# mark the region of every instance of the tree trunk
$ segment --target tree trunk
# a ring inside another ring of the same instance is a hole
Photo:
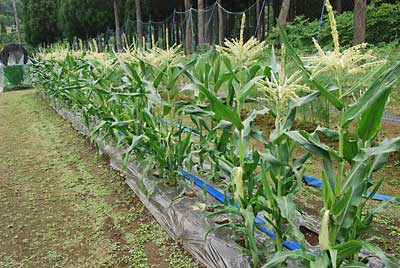
[[[143,33],[142,22],[141,5],[141,0],[135,0],[135,6],[137,25],[137,34],[138,42],[139,46],[143,47],[146,44],[142,44],[143,42]]]
[[[17,11],[16,0],[12,0],[13,5],[14,19],[15,17],[16,30],[18,37],[18,41],[21,46],[22,44],[22,40],[19,24],[18,13]]]
[[[224,22],[223,11],[221,7],[218,8],[219,28],[219,45],[221,45],[221,47],[224,43]],[[217,0],[218,4],[220,5],[222,4],[222,0]]]
[[[355,0],[354,13],[354,44],[357,44],[364,43],[366,38],[366,0]]]
[[[120,52],[122,50],[121,41],[121,36],[119,20],[118,9],[117,0],[114,0],[114,7],[115,25],[115,30],[116,30],[115,34],[116,38],[117,52]]]
[[[205,7],[204,4],[204,0],[198,0],[198,30],[199,46],[202,50],[204,47],[204,27],[205,23],[204,18],[205,10],[204,12]]]
[[[336,10],[338,14],[342,14],[343,10],[342,3],[343,0],[336,0]]]
[[[283,0],[282,3],[279,15],[279,20],[281,25],[285,28],[289,11],[290,7],[290,0]]]
[[[185,13],[186,23],[186,34],[185,38],[186,52],[187,54],[191,54],[193,52],[192,49],[193,40],[192,39],[192,23],[191,5],[190,0],[185,0],[185,7],[186,15]]]

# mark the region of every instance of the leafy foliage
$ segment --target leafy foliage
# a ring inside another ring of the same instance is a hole
[[[57,1],[47,0],[22,0],[24,7],[24,20],[25,38],[28,43],[33,45],[46,44],[46,45],[52,43],[56,41],[60,35],[57,25]]]
[[[385,3],[378,6],[374,5],[367,5],[366,26],[366,41],[371,44],[378,44],[382,42],[391,42],[400,38],[400,27],[397,20],[400,16],[400,3],[392,4],[387,4]],[[325,16],[319,37],[318,34],[319,24],[319,20],[310,21],[303,17],[300,16],[295,18],[293,22],[287,24],[287,29],[290,41],[294,47],[301,48],[308,51],[313,47],[312,38],[318,39],[322,47],[331,46],[330,29],[328,18]],[[346,12],[336,17],[338,30],[342,45],[346,47],[351,46],[353,41],[354,27],[354,17],[352,12]]]
[[[374,83],[363,92],[358,86],[346,87],[341,80],[355,70],[363,71],[376,65],[369,62],[372,58],[359,47],[343,50],[340,46],[337,29],[331,30],[335,50],[326,52],[318,45],[319,55],[305,65],[295,51],[284,30],[280,27],[283,44],[280,59],[273,53],[271,64],[267,64],[257,53],[265,47],[256,40],[250,40],[251,47],[242,40],[226,42],[233,51],[251,56],[251,62],[236,62],[235,56],[224,48],[198,55],[184,57],[178,45],[165,50],[160,49],[142,50],[134,48],[129,52],[110,54],[59,49],[39,54],[35,65],[37,86],[46,94],[81,113],[86,125],[91,129],[91,138],[112,141],[123,151],[126,166],[133,158],[142,176],[160,176],[170,186],[185,188],[185,184],[178,170],[183,168],[199,174],[216,184],[228,195],[224,204],[216,207],[210,216],[223,215],[230,216],[229,222],[214,228],[231,227],[245,240],[245,247],[256,268],[267,255],[256,239],[256,229],[261,227],[259,220],[261,215],[272,232],[267,232],[274,240],[277,252],[264,267],[275,267],[289,259],[299,259],[307,267],[364,267],[357,256],[362,247],[372,250],[390,268],[391,260],[380,249],[361,240],[361,236],[370,229],[374,215],[383,209],[385,203],[371,210],[366,206],[371,197],[363,199],[367,191],[377,192],[384,180],[374,181],[373,173],[384,165],[390,153],[400,149],[400,138],[377,142],[375,138],[379,132],[382,112],[392,87],[400,74],[400,63],[366,74],[375,78]],[[320,157],[324,164],[322,200],[324,204],[320,242],[320,258],[306,250],[304,239],[296,224],[296,204],[294,196],[302,187],[303,165],[310,156]],[[302,129],[293,129],[296,110],[317,98],[323,98],[339,111],[336,129],[317,128],[312,134]],[[273,118],[275,124],[269,131],[269,138],[253,123],[258,115],[268,115]],[[288,252],[282,247],[286,240],[297,240],[304,246],[303,250]],[[338,148],[329,143],[325,145],[319,138],[320,133],[339,138]],[[292,76],[286,72],[287,54],[299,69]],[[334,73],[328,86],[318,80],[321,72]],[[193,130],[182,126],[183,122],[192,122]],[[334,16],[330,13],[331,26],[335,29]],[[349,55],[354,59],[353,63],[342,58]],[[255,150],[255,142],[263,146],[262,150]],[[297,153],[298,147],[304,147],[302,156]],[[353,122],[357,127],[355,132],[349,127]],[[246,47],[251,51],[241,51]]]

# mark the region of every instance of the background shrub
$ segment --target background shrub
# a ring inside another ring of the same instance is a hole
[[[378,44],[384,42],[391,42],[400,39],[400,25],[398,21],[400,17],[400,3],[392,4],[383,3],[379,5],[369,5],[367,8],[366,37],[366,41],[371,44]],[[322,46],[332,46],[329,23],[327,18],[325,15],[318,39],[318,32],[320,23],[319,20],[310,21],[301,16],[295,18],[292,22],[287,24],[287,29],[290,40],[294,46],[307,50],[312,50],[314,47],[312,41],[312,37],[316,38]],[[353,12],[346,12],[341,15],[336,17],[340,40],[342,46],[351,46],[352,44],[354,31],[354,19]]]

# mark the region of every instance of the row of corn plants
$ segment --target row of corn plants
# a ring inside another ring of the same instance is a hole
[[[185,190],[186,184],[179,172],[180,167],[195,173],[221,188],[226,194],[228,200],[209,215],[230,215],[230,221],[217,228],[232,228],[245,241],[244,246],[251,257],[254,267],[280,267],[289,259],[299,259],[304,267],[367,267],[357,256],[364,247],[378,256],[387,267],[398,267],[398,263],[375,246],[360,239],[371,228],[374,215],[384,209],[386,202],[370,210],[367,205],[371,198],[363,198],[368,190],[376,194],[384,179],[373,179],[374,172],[383,167],[390,154],[400,149],[400,138],[377,141],[381,118],[392,87],[400,73],[400,63],[389,67],[382,61],[377,61],[362,45],[341,49],[331,4],[327,1],[327,8],[331,25],[334,51],[325,51],[315,42],[318,55],[301,59],[287,40],[286,32],[281,28],[282,46],[278,57],[273,53],[271,62],[266,65],[263,57],[268,46],[252,38],[247,41],[243,40],[243,30],[239,40],[227,40],[224,46],[200,55],[184,56],[179,45],[164,49],[141,50],[134,47],[124,53],[106,54],[96,52],[70,51],[60,48],[39,52],[35,66],[35,84],[48,96],[61,102],[81,114],[87,127],[91,130],[91,139],[109,139],[124,152],[125,166],[133,159],[144,176],[156,176],[163,179],[167,185]],[[324,207],[321,213],[320,252],[309,252],[304,236],[295,224],[296,210],[295,195],[301,190],[305,163],[312,156],[320,158],[324,165],[322,197]],[[313,133],[293,128],[296,112],[318,98],[327,102],[338,111],[337,125],[333,129],[318,127]],[[254,220],[261,215],[274,234],[275,253],[267,252],[256,238],[258,224]],[[259,115],[268,115],[274,118],[274,128],[268,129],[269,135],[264,135],[265,129],[257,127],[254,121]],[[286,240],[295,240],[301,243],[302,249],[288,252],[283,246]],[[365,72],[365,77],[350,87],[343,82],[351,75]],[[319,83],[318,76],[324,73],[331,73],[332,81],[328,84]],[[289,75],[286,69],[287,61],[292,61],[299,70]],[[337,141],[337,147],[320,141],[321,134]],[[367,89],[362,82],[372,78],[373,82]],[[191,131],[184,131],[183,124],[192,126]],[[255,144],[262,145],[262,150],[255,150]],[[249,110],[244,107],[259,107]]]

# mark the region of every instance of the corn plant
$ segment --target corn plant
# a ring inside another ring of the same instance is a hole
[[[269,140],[264,142],[265,150],[261,152],[262,166],[260,178],[261,182],[259,189],[258,198],[257,202],[259,210],[267,212],[265,219],[276,235],[275,244],[277,251],[283,251],[284,240],[296,238],[300,242],[304,241],[304,237],[295,225],[296,207],[294,195],[301,189],[303,176],[302,169],[303,165],[310,155],[309,153],[305,153],[304,155],[294,158],[293,154],[297,144],[285,134],[290,130],[296,114],[296,108],[301,106],[309,102],[315,98],[318,94],[310,94],[310,89],[306,86],[300,84],[301,76],[299,71],[288,77],[285,72],[286,58],[286,50],[284,45],[282,45],[281,56],[281,63],[279,64],[275,61],[276,57],[273,50],[273,57],[271,72],[265,79],[258,83],[261,92],[264,92],[269,108],[268,112],[275,118],[275,127],[270,134]],[[299,94],[307,95],[299,98]]]
[[[183,165],[186,160],[186,156],[190,153],[192,143],[190,134],[183,136],[184,132],[165,123],[162,117],[168,115],[171,111],[181,119],[181,114],[179,111],[183,106],[179,104],[173,104],[169,93],[166,101],[160,96],[158,88],[164,83],[167,90],[173,87],[179,77],[180,69],[172,64],[168,61],[164,69],[161,70],[141,59],[137,62],[130,63],[126,63],[119,59],[120,64],[125,74],[125,79],[122,79],[123,83],[123,87],[131,91],[131,94],[119,94],[122,96],[130,98],[130,106],[134,112],[132,116],[134,122],[139,125],[140,132],[135,134],[129,145],[125,155],[126,164],[132,154],[137,156],[136,160],[146,167],[142,170],[152,170],[154,166],[157,170],[157,175],[163,178],[167,178],[168,184],[172,186],[178,185],[179,169]],[[190,67],[191,62],[182,68],[185,70]],[[163,80],[164,76],[169,79]],[[151,82],[152,77],[156,79]]]
[[[48,95],[59,100],[82,114],[86,125],[90,128],[92,141],[107,137],[123,150],[125,166],[133,156],[144,174],[162,177],[167,185],[180,187],[183,182],[178,172],[179,168],[191,169],[195,160],[201,172],[218,182],[219,177],[227,178],[223,189],[230,197],[210,215],[231,215],[231,221],[218,227],[231,227],[245,237],[245,247],[250,251],[254,267],[258,266],[263,250],[255,239],[257,224],[254,219],[262,214],[268,226],[276,234],[275,247],[278,252],[264,267],[276,267],[289,258],[301,259],[306,267],[363,267],[357,255],[362,247],[376,253],[388,267],[393,267],[392,260],[376,247],[359,239],[371,226],[374,214],[380,211],[387,203],[368,212],[366,205],[384,180],[373,181],[374,172],[382,168],[390,153],[400,149],[400,138],[377,142],[383,110],[393,84],[400,72],[400,64],[368,73],[362,80],[374,78],[372,85],[364,91],[361,81],[349,87],[343,79],[354,73],[372,69],[383,63],[363,51],[365,44],[344,50],[340,48],[336,24],[329,1],[327,5],[334,43],[334,51],[326,52],[315,41],[318,57],[299,58],[281,28],[282,43],[280,64],[274,58],[270,66],[263,66],[259,56],[264,52],[266,45],[252,38],[247,42],[243,41],[244,16],[242,22],[241,37],[237,40],[226,40],[225,46],[198,57],[184,58],[179,47],[145,50],[134,49],[117,55],[57,49],[50,53],[41,53],[35,66],[37,84]],[[292,252],[285,251],[282,245],[285,240],[295,239],[302,243],[305,239],[295,225],[296,205],[294,197],[302,185],[303,164],[312,154],[323,159],[324,168],[322,193],[324,206],[322,213],[320,237],[321,250],[317,256],[305,250]],[[339,118],[335,129],[318,128],[312,133],[292,129],[297,110],[320,97],[337,109]],[[256,116],[270,114],[276,121],[267,140],[254,123]],[[333,86],[324,86],[318,80],[320,73],[333,73]],[[286,53],[300,69],[290,76],[286,72]],[[325,135],[338,140],[338,149],[321,142],[318,135]],[[188,116],[195,129],[187,132],[181,125]],[[306,153],[295,158],[295,148],[299,145],[305,148]],[[264,149],[259,152],[252,147],[253,142],[263,143]],[[256,102],[258,108],[246,111],[248,102]],[[191,94],[189,100],[179,101],[181,94]],[[261,96],[268,102],[262,102],[253,96]],[[367,190],[373,192],[365,200]],[[174,124],[167,123],[166,118],[173,120]],[[356,131],[351,131],[350,126],[356,126]],[[188,79],[189,85],[181,87]]]
[[[235,190],[234,199],[230,201],[231,206],[220,207],[218,212],[212,215],[225,214],[240,216],[243,220],[243,228],[238,228],[247,235],[245,235],[247,247],[251,250],[253,262],[256,266],[258,262],[258,252],[254,234],[255,228],[254,218],[257,212],[253,210],[254,205],[251,201],[254,194],[253,189],[255,182],[254,173],[258,163],[259,157],[257,152],[254,152],[254,156],[250,159],[246,159],[246,155],[248,151],[248,143],[250,136],[255,133],[251,128],[251,121],[246,122],[241,120],[241,111],[247,96],[256,88],[255,83],[263,77],[255,76],[255,72],[251,73],[249,69],[241,69],[242,72],[247,73],[246,77],[251,79],[239,79],[235,72],[240,71],[231,69],[232,79],[230,83],[232,106],[226,103],[216,96],[207,88],[205,84],[191,76],[194,87],[209,100],[211,108],[219,122],[215,129],[220,130],[224,133],[232,133],[232,144],[229,148],[233,154],[229,154],[233,157],[228,160],[223,154],[219,155],[219,163],[224,163],[231,179],[230,183]],[[225,58],[225,63],[230,69],[231,65],[229,59]],[[238,207],[232,206],[235,202],[239,205]],[[249,186],[247,191],[245,185]],[[234,129],[231,132],[227,129]],[[236,223],[231,224],[237,227]]]
[[[315,41],[319,56],[304,59],[309,63],[310,70],[306,68],[291,46],[283,29],[281,27],[281,36],[293,59],[309,81],[338,111],[339,115],[336,130],[320,129],[322,133],[337,137],[338,141],[338,150],[320,142],[316,133],[309,134],[305,131],[291,131],[286,134],[301,145],[312,154],[322,158],[324,165],[322,194],[324,206],[319,237],[321,250],[319,259],[305,252],[301,253],[280,252],[266,267],[270,267],[289,257],[302,258],[313,267],[366,267],[358,258],[358,254],[363,247],[377,254],[387,267],[396,267],[386,255],[379,248],[359,239],[370,229],[374,215],[383,209],[386,203],[368,211],[366,205],[372,196],[376,193],[384,180],[373,181],[373,173],[381,168],[387,160],[390,153],[397,151],[400,145],[400,138],[390,139],[377,143],[375,139],[380,129],[381,118],[392,86],[396,81],[400,72],[400,63],[386,69],[382,68],[370,87],[364,91],[359,91],[361,82],[351,87],[345,87],[342,82],[343,76],[353,74],[381,64],[381,62],[375,61],[369,53],[363,53],[361,49],[366,45],[359,45],[342,51],[339,45],[339,39],[331,4],[327,0],[326,5],[328,11],[334,45],[334,52],[324,52]],[[336,86],[336,90],[330,91],[321,85],[316,78],[321,72],[333,72]],[[372,193],[364,201],[368,188],[372,188]],[[356,125],[356,131],[352,132],[349,127],[352,123]],[[350,97],[354,91],[358,91],[358,98]],[[338,167],[335,172],[333,162],[336,162]]]

